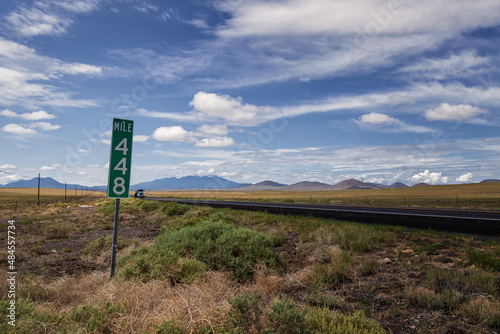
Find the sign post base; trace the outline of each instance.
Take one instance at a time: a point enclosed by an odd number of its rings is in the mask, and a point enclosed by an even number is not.
[[[110,278],[111,280],[114,274],[116,261],[117,243],[118,230],[119,212],[120,200],[118,197],[115,201],[114,223],[113,234],[112,246],[111,267]]]

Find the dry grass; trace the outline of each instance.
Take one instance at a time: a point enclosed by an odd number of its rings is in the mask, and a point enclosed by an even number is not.
[[[241,292],[263,291],[273,292],[277,284],[272,282],[273,278],[268,279],[262,276],[254,286],[244,287],[229,279],[226,274],[219,272],[209,272],[205,278],[189,285],[179,285],[171,286],[168,282],[155,280],[144,283],[133,281],[124,282],[117,280],[109,281],[109,272],[97,272],[79,277],[64,277],[49,283],[38,277],[24,278],[19,288],[20,297],[29,297],[38,302],[38,310],[42,312],[47,311],[54,313],[68,313],[78,305],[88,304],[96,306],[103,305],[107,302],[113,305],[121,304],[126,312],[113,319],[112,331],[116,333],[142,333],[155,330],[155,326],[169,320],[175,320],[187,326],[190,332],[208,324],[215,328],[222,325],[224,316],[229,309],[228,301]]]
[[[44,234],[47,239],[61,239],[71,237],[79,232],[75,225],[70,223],[58,222],[50,223],[52,222],[47,222],[45,227]]]
[[[408,188],[357,190],[329,191],[244,191],[226,190],[162,191],[147,191],[147,196],[162,197],[234,200],[267,201],[276,202],[291,201],[299,203],[313,203],[328,204],[400,206],[417,206],[463,208],[500,209],[500,183],[482,183],[483,184],[448,185]]]
[[[439,309],[443,307],[443,305],[438,294],[431,290],[427,288],[422,286],[410,285],[405,288],[405,294],[411,305],[417,306],[418,307],[422,307],[431,310]]]
[[[0,188],[0,212],[14,212],[17,204],[17,211],[25,211],[31,209],[35,210],[38,209],[38,188]],[[83,196],[80,190],[76,195],[74,190],[68,189],[65,202],[65,189],[40,188],[40,206],[45,209],[48,205],[60,203],[71,203],[76,200],[81,201],[93,202],[97,198],[105,197],[102,192],[90,192],[84,195]]]
[[[500,302],[491,300],[491,297],[479,295],[475,298],[469,301],[467,304],[463,305],[463,310],[466,315],[474,319],[479,323],[485,324],[493,327],[500,328]]]

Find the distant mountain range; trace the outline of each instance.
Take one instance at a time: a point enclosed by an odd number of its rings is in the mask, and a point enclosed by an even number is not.
[[[157,179],[153,181],[139,183],[131,186],[131,188],[136,189],[152,190],[155,189],[216,189],[227,189],[239,187],[243,185],[217,176],[187,176],[179,178],[173,177],[169,178]]]
[[[333,185],[317,182],[304,181],[289,185],[283,184],[268,180],[253,184],[243,183],[238,183],[216,176],[187,176],[179,178],[174,177],[158,179],[148,182],[139,183],[131,186],[131,190],[141,189],[148,190],[196,190],[231,189],[236,189],[240,191],[257,191],[270,190],[293,191],[334,190],[351,190],[374,189],[397,188],[408,188],[409,186],[399,182],[389,185],[374,183],[364,182],[354,179],[345,180]],[[21,180],[2,185],[0,187],[19,188],[34,188],[38,187],[38,178],[34,178],[30,180]],[[49,188],[64,189],[66,185],[50,177],[40,178],[40,186],[43,188]],[[77,184],[66,184],[68,190],[87,188],[94,191],[106,191],[107,186],[98,186],[88,187]],[[485,183],[500,182],[498,179],[487,179],[479,183]],[[412,187],[430,186],[427,183],[419,183]]]
[[[500,180],[496,179],[487,179],[480,182],[481,183],[493,183],[500,182]]]
[[[89,188],[78,184],[67,184],[61,183],[54,179],[50,177],[45,177],[40,179],[40,187],[42,188],[65,189],[65,186],[69,190],[75,190],[75,185],[79,191],[82,187]],[[34,178],[29,180],[21,180],[9,183],[5,185],[0,185],[0,187],[19,188],[38,188],[38,178]]]

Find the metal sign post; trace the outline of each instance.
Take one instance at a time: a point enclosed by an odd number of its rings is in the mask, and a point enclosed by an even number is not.
[[[133,121],[114,118],[113,123],[108,181],[107,192],[107,197],[116,199],[115,205],[114,222],[110,279],[113,277],[115,268],[116,259],[118,228],[120,198],[129,198],[130,179],[131,169],[132,146],[133,136]]]

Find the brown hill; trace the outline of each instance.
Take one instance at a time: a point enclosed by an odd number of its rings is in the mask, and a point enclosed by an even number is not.
[[[500,180],[498,179],[486,179],[480,182],[481,183],[493,183],[500,182]]]
[[[281,184],[270,180],[266,180],[261,182],[250,185],[244,187],[238,188],[238,190],[245,191],[254,191],[273,190],[285,190],[289,186],[285,184]]]
[[[290,190],[304,191],[311,190],[327,190],[329,186],[329,185],[324,183],[318,182],[303,181],[291,185],[289,186]]]
[[[408,185],[404,184],[400,182],[397,182],[392,184],[388,187],[391,188],[408,188]]]
[[[419,183],[412,186],[413,187],[418,187],[429,186],[429,184],[425,183],[421,182],[423,183]]]
[[[349,179],[340,182],[327,188],[329,190],[345,190],[366,189],[380,189],[387,188],[387,186],[380,184],[365,182],[360,181],[355,179]]]

